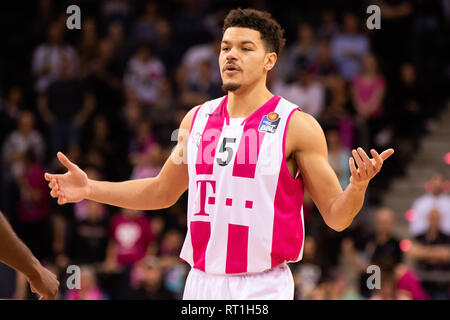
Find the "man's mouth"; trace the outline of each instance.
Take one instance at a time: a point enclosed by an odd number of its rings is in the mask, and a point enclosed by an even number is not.
[[[223,72],[226,74],[230,74],[228,75],[234,74],[241,71],[241,69],[237,66],[233,64],[226,64],[223,69]]]

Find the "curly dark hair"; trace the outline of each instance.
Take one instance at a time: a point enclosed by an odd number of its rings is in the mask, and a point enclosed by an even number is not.
[[[222,30],[223,34],[227,28],[234,27],[239,27],[252,29],[260,32],[261,35],[261,39],[265,44],[267,52],[274,52],[279,55],[286,42],[284,38],[284,31],[278,22],[273,18],[269,12],[252,9],[243,9],[240,8],[231,10],[225,18]]]

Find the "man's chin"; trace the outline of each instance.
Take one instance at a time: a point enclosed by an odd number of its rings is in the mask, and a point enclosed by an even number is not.
[[[233,83],[227,83],[222,85],[222,89],[224,92],[228,92],[230,91],[232,92],[238,90],[241,86],[241,84]]]

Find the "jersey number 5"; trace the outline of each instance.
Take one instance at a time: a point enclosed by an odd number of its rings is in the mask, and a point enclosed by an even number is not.
[[[220,157],[216,158],[217,163],[221,166],[226,166],[231,160],[233,156],[233,150],[230,146],[226,146],[227,143],[234,143],[236,142],[236,138],[230,138],[224,137],[220,148],[219,149],[219,153],[223,153],[226,152],[227,154],[226,160],[225,161],[219,158]]]

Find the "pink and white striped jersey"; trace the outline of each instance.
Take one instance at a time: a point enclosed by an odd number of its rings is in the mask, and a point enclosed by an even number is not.
[[[192,124],[188,142],[187,153],[189,178],[188,201],[188,229],[180,257],[194,268],[212,274],[232,274],[261,272],[286,262],[298,261],[302,258],[304,234],[303,213],[302,207],[304,188],[303,182],[298,173],[295,178],[291,177],[285,158],[285,141],[287,124],[292,113],[299,107],[276,95],[245,119],[230,119],[227,110],[227,96],[207,102],[197,109]]]

